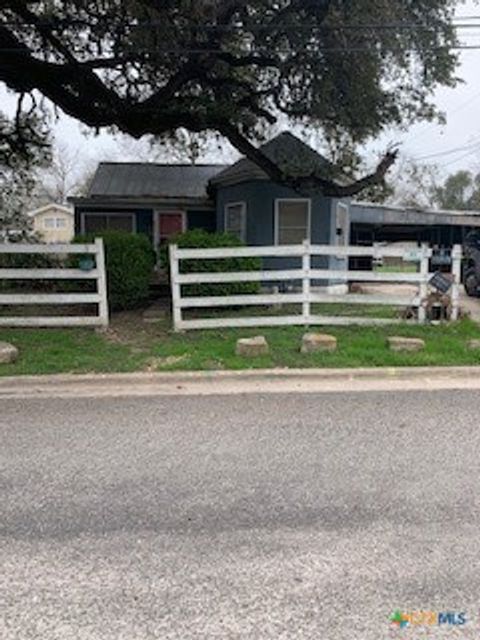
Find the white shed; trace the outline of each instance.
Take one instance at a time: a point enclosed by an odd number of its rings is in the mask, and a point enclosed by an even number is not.
[[[74,215],[73,210],[65,206],[55,203],[51,203],[29,212],[27,214],[33,218],[33,226],[34,230],[41,238],[44,242],[51,243],[70,243],[74,236]]]

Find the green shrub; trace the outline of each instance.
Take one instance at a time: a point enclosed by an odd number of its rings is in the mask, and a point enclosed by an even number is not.
[[[180,273],[205,272],[220,272],[253,271],[261,269],[261,259],[253,257],[242,257],[240,258],[203,259],[181,260],[180,265]],[[244,246],[240,240],[234,236],[226,233],[211,233],[198,229],[185,232],[170,238],[170,244],[177,244],[179,248],[204,248],[239,247]],[[247,282],[245,283],[192,284],[182,286],[182,294],[186,296],[210,296],[256,294],[260,289],[260,282]],[[168,247],[161,247],[161,263],[168,270]]]
[[[75,243],[92,243],[95,237],[102,237],[104,241],[109,305],[111,310],[125,310],[140,307],[148,301],[150,284],[155,263],[155,253],[148,238],[140,234],[134,235],[130,233],[117,231],[96,232],[92,235],[76,236]]]

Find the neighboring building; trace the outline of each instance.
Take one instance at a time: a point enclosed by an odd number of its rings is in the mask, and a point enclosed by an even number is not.
[[[33,229],[38,234],[42,241],[49,243],[68,243],[74,238],[74,214],[73,210],[62,205],[52,203],[27,213],[33,220]]]
[[[272,181],[265,173],[249,160],[243,159],[231,166],[213,165],[168,165],[137,163],[101,163],[95,175],[87,197],[74,199],[76,231],[80,233],[114,229],[146,234],[156,248],[177,233],[189,229],[201,228],[209,231],[225,231],[235,234],[247,245],[298,244],[307,239],[316,244],[344,245],[349,243],[349,198],[342,201],[320,195],[303,197],[293,190]],[[326,172],[331,168],[329,162],[310,147],[290,133],[283,133],[262,147],[264,153],[291,174]],[[319,258],[313,265],[319,267],[338,267],[343,261]],[[270,263],[274,268],[276,261],[272,259]]]

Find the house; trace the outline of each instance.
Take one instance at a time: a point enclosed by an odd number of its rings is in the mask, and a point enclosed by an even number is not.
[[[462,242],[468,232],[480,226],[480,212],[448,211],[421,211],[366,202],[355,202],[315,195],[306,199],[291,189],[274,182],[250,160],[244,158],[230,166],[216,165],[185,166],[144,163],[103,163],[99,165],[87,197],[75,199],[75,232],[93,232],[111,228],[144,233],[150,238],[154,247],[158,247],[171,236],[188,229],[202,228],[208,231],[225,231],[235,234],[247,245],[295,244],[307,239],[316,244],[341,245],[371,245],[377,242],[427,243],[448,248]],[[290,174],[329,170],[330,166],[327,160],[291,133],[284,132],[262,147],[262,151]],[[321,266],[339,267],[343,262],[334,258],[323,262]]]
[[[51,243],[68,243],[74,238],[74,214],[73,210],[60,204],[50,203],[27,213],[28,216],[33,219],[33,229],[44,242]]]
[[[193,166],[137,163],[100,163],[87,197],[74,199],[76,231],[81,233],[115,229],[147,234],[156,248],[178,232],[199,228],[209,231],[225,231],[237,235],[245,244],[256,246],[267,245],[298,244],[307,239],[316,244],[342,245],[349,243],[349,200],[342,201],[320,195],[303,197],[293,190],[273,181],[251,161],[244,158],[230,166],[214,165]],[[282,133],[262,147],[264,153],[291,174],[327,170],[330,166],[327,160],[291,133]],[[338,259],[319,259],[315,267],[338,266]]]

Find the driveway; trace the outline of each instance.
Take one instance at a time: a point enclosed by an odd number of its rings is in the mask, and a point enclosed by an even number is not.
[[[363,293],[367,294],[398,295],[413,299],[418,295],[418,287],[407,284],[370,284],[366,285],[362,284],[361,288]],[[480,323],[480,299],[467,296],[463,286],[460,289],[460,306],[463,311],[469,314],[472,320]]]
[[[480,485],[478,391],[416,392],[255,395],[193,397],[40,400],[2,399],[0,418],[0,639],[5,640],[174,640],[246,639],[379,640],[403,637],[480,638]],[[400,631],[388,621],[395,609],[465,612],[468,623],[458,631],[448,627]]]
[[[467,296],[462,286],[461,298],[460,301],[461,307],[464,311],[464,312],[468,313],[472,320],[480,323],[480,299]]]

